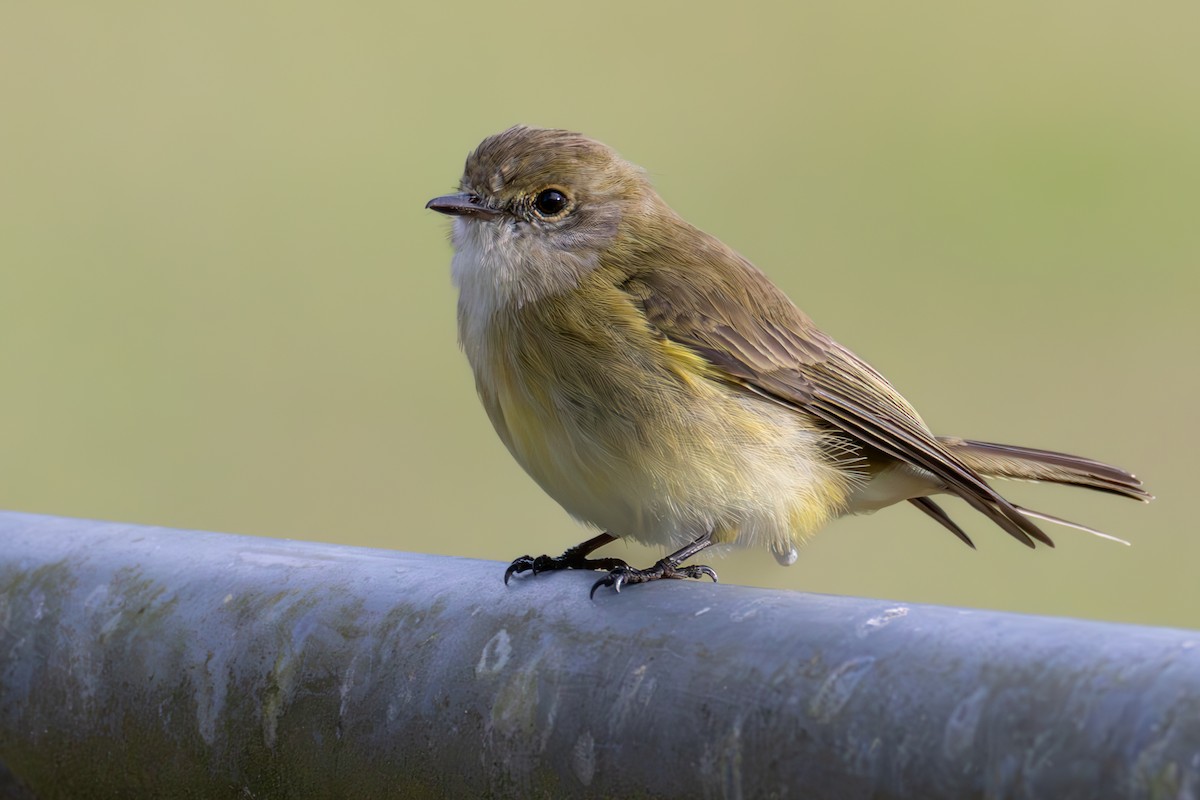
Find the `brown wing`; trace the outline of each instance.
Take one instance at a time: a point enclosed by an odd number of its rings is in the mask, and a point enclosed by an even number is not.
[[[1033,548],[1035,539],[1053,547],[1049,537],[988,485],[983,478],[941,444],[903,397],[874,369],[819,330],[794,304],[757,269],[711,239],[708,250],[698,257],[721,258],[721,268],[692,270],[660,269],[632,277],[623,285],[660,334],[706,358],[720,377],[774,401],[812,415],[875,450],[924,470],[1020,541]]]

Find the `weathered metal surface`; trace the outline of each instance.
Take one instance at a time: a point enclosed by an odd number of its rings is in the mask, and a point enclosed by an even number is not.
[[[664,582],[586,597],[594,575],[565,573],[501,582],[502,564],[324,545],[0,512],[0,789],[12,796],[50,798],[129,797],[383,797],[996,798],[1192,798],[1200,792],[1200,633],[682,582]]]

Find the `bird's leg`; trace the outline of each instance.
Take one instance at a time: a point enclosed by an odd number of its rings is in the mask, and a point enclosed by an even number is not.
[[[624,563],[612,568],[607,576],[594,584],[590,593],[592,597],[601,586],[610,586],[618,593],[622,586],[653,581],[665,578],[679,579],[690,578],[696,579],[707,576],[717,583],[717,573],[707,565],[680,566],[682,562],[713,544],[711,530],[681,549],[660,560],[654,565],[646,569],[633,568]]]
[[[616,540],[617,536],[604,532],[580,544],[567,549],[562,555],[556,557],[542,555],[535,558],[528,555],[521,556],[513,561],[505,571],[504,580],[506,586],[513,574],[530,571],[534,574],[549,571],[567,569],[613,570],[627,566],[626,561],[616,558],[587,559],[588,555],[597,549]]]

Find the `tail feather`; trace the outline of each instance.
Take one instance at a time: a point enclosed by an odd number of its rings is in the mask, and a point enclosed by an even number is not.
[[[1142,488],[1142,482],[1130,472],[1106,463],[1065,453],[948,437],[938,437],[941,444],[970,469],[982,477],[1049,482],[1081,487],[1147,502],[1155,498]],[[1019,516],[1065,526],[1128,545],[1126,541],[1086,526],[1007,502],[1006,507]],[[963,531],[937,506],[926,497],[909,499],[912,503],[968,544],[975,547]],[[972,501],[971,495],[959,495],[1012,533],[1008,518],[1001,519],[1000,510]],[[1017,536],[1028,545],[1034,545],[1026,536]],[[1037,539],[1049,543],[1049,539],[1042,533]]]
[[[976,549],[974,543],[961,527],[956,524],[941,507],[927,497],[910,498],[909,502],[917,507],[952,533],[972,549]],[[1017,511],[1023,511],[1018,506]]]
[[[1014,506],[1019,512],[1029,517],[1075,529],[1094,535],[1098,537],[1129,546],[1130,542],[1103,532],[1097,529],[1093,528],[1042,512],[1038,512],[1021,506]]]
[[[1148,502],[1154,497],[1142,488],[1142,483],[1136,476],[1118,467],[1090,459],[1058,452],[948,437],[939,437],[940,441],[949,448],[964,462],[985,477],[1051,482],[1082,487]]]

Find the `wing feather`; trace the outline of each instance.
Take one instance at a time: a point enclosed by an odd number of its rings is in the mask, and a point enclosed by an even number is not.
[[[703,357],[713,368],[714,376],[803,413],[808,413],[872,449],[925,471],[1021,542],[1033,548],[1035,540],[1053,546],[1050,537],[987,484],[983,478],[939,441],[905,400],[881,374],[818,329],[794,304],[757,269],[717,242],[708,252],[680,255],[684,258],[721,258],[722,269],[684,271],[680,268],[657,269],[634,275],[622,286],[644,313],[650,325],[663,336]]]

